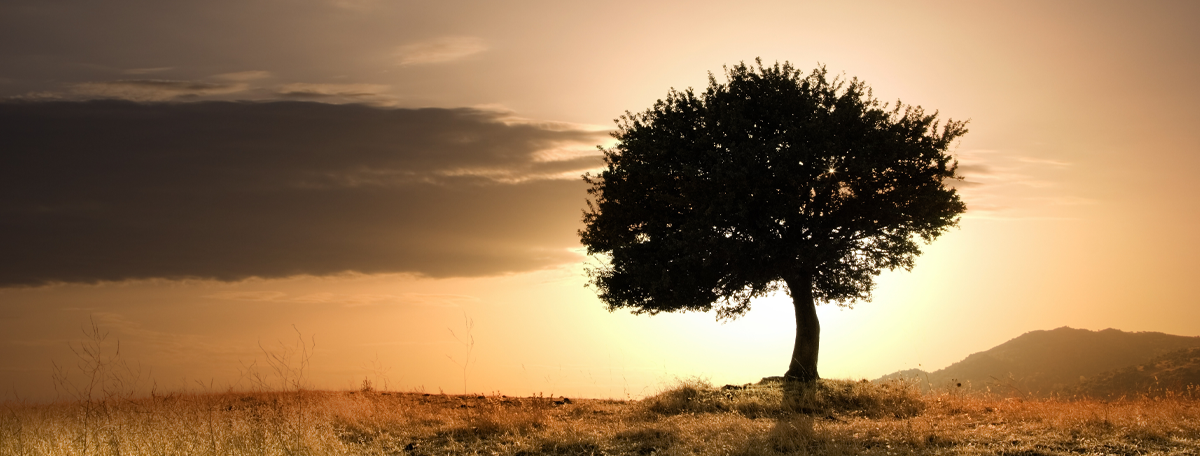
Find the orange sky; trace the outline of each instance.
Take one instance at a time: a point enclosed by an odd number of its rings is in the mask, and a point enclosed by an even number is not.
[[[1200,167],[1199,6],[1189,2],[816,3],[784,2],[571,3],[395,2],[377,0],[121,2],[9,2],[0,9],[0,117],[0,246],[0,384],[8,398],[54,398],[50,362],[73,363],[68,345],[91,318],[121,343],[121,352],[161,389],[247,387],[249,366],[300,332],[317,340],[308,377],[315,388],[352,388],[367,376],[394,389],[461,392],[463,354],[464,316],[473,320],[475,345],[465,376],[468,391],[636,398],[677,377],[703,376],[718,384],[748,382],[784,372],[795,333],[787,297],[763,299],[742,319],[721,325],[709,314],[641,316],[607,312],[585,284],[576,231],[586,195],[577,175],[597,165],[595,149],[620,113],[648,108],[670,88],[699,87],[724,65],[761,57],[865,79],[883,101],[899,99],[972,123],[955,150],[968,183],[960,188],[969,209],[959,227],[926,248],[914,271],[880,275],[874,301],[846,309],[822,306],[821,374],[826,377],[873,377],[911,367],[936,369],[1031,330],[1063,326],[1200,335],[1200,304],[1191,286],[1200,249],[1194,235],[1200,212],[1193,170]]]

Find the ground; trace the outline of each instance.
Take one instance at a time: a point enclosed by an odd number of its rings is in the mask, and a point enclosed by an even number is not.
[[[815,386],[782,383],[713,387],[699,381],[685,381],[642,400],[610,400],[492,395],[455,395],[368,391],[301,391],[154,395],[146,398],[109,398],[41,404],[7,403],[0,425],[0,455],[153,455],[157,454],[350,455],[439,455],[444,454],[547,455],[690,455],[861,454],[1080,455],[1200,454],[1200,391],[1192,389],[1111,400],[1005,398],[950,389],[923,394],[911,383],[823,380]]]

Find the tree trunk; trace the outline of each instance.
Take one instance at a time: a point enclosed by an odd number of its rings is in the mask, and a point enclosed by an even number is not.
[[[820,327],[813,297],[811,275],[806,274],[795,277],[785,278],[795,309],[797,334],[793,354],[785,379],[806,382],[814,382],[819,378],[817,367],[820,336]]]

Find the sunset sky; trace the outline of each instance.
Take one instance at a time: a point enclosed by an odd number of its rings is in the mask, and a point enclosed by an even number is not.
[[[602,165],[596,145],[610,145],[614,117],[648,108],[672,88],[702,87],[725,66],[761,58],[865,80],[880,100],[920,105],[944,118],[969,119],[969,132],[952,150],[966,179],[958,188],[969,208],[958,226],[925,248],[914,269],[879,275],[874,300],[846,309],[820,305],[822,377],[870,378],[907,368],[937,369],[1029,331],[1064,326],[1200,336],[1199,262],[1200,63],[1200,2],[1172,2],[533,2],[338,0],[75,1],[7,0],[0,4],[0,391],[5,399],[53,400],[52,364],[73,367],[82,327],[94,320],[149,387],[162,391],[249,388],[255,371],[267,376],[264,351],[279,353],[300,335],[316,344],[306,376],[312,388],[355,388],[366,378],[395,390],[498,393],[626,398],[642,396],[675,379],[699,376],[718,384],[751,382],[786,371],[796,327],[787,295],[759,299],[745,318],[722,324],[711,314],[610,314],[586,284],[584,253],[577,235],[587,194],[579,175]],[[475,342],[464,373],[467,340]]]

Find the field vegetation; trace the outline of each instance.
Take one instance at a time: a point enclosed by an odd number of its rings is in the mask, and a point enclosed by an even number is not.
[[[1006,398],[982,393],[966,393],[956,386],[923,394],[913,383],[824,380],[813,386],[775,382],[717,388],[697,380],[681,382],[641,400],[611,400],[490,395],[454,395],[377,391],[367,382],[360,391],[278,391],[158,394],[140,398],[115,396],[41,404],[5,403],[0,421],[0,455],[397,455],[479,454],[484,455],[590,455],[594,454],[671,455],[881,454],[1072,455],[1200,454],[1200,392],[1194,388],[1111,400]]]

